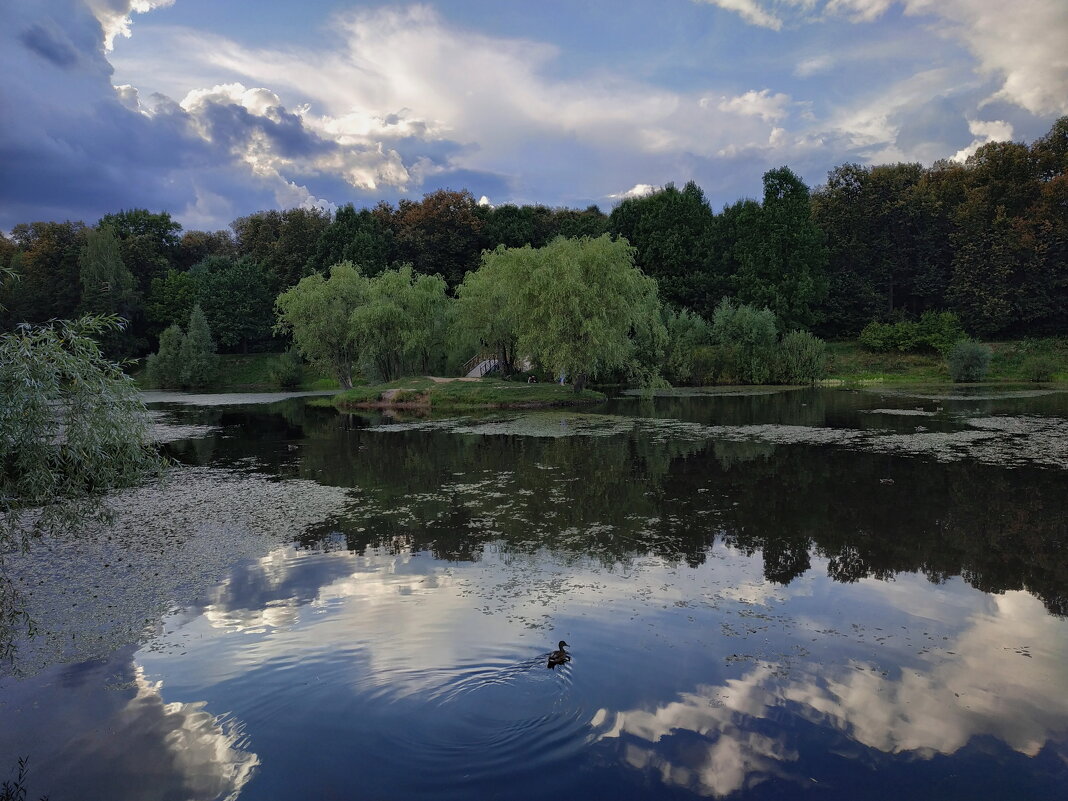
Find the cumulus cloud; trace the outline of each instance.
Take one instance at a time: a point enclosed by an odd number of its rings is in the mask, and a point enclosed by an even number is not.
[[[104,34],[104,48],[108,51],[113,50],[116,37],[131,37],[132,13],[145,14],[155,9],[173,5],[174,0],[86,0],[89,7],[100,23]]]
[[[1013,125],[1003,121],[993,121],[985,122],[972,119],[969,123],[969,130],[976,137],[970,145],[960,150],[951,159],[955,161],[963,162],[984,144],[994,141],[1011,141],[1013,136]]]
[[[622,192],[607,195],[609,199],[623,200],[633,198],[639,198],[647,196],[657,191],[659,187],[650,184],[640,183],[627,190]]]
[[[766,121],[778,121],[787,115],[787,107],[791,100],[788,95],[781,93],[773,93],[768,88],[760,91],[750,90],[743,94],[735,97],[723,97],[718,104],[719,110],[749,116],[756,116]],[[705,103],[707,99],[703,99],[701,103]]]

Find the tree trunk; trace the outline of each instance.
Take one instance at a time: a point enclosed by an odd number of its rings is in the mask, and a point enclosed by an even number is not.
[[[576,394],[581,392],[586,386],[587,380],[587,374],[583,372],[576,374],[573,385],[574,391]]]

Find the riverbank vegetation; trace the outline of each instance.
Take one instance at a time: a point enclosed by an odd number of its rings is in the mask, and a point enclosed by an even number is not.
[[[666,186],[644,197],[627,198],[611,211],[480,205],[468,191],[442,191],[361,211],[346,205],[333,214],[305,208],[259,212],[234,220],[229,231],[184,231],[167,213],[133,209],[105,215],[92,227],[79,222],[34,222],[15,226],[10,237],[0,235],[0,263],[24,278],[0,289],[4,328],[91,313],[119,315],[129,322],[101,343],[110,358],[156,353],[167,328],[186,325],[198,304],[220,355],[284,350],[301,337],[296,288],[326,282],[337,264],[352,264],[360,297],[344,304],[339,318],[359,331],[353,342],[372,381],[413,373],[453,372],[481,350],[494,355],[504,373],[527,358],[560,365],[579,385],[590,370],[637,383],[751,379],[773,368],[724,367],[724,351],[692,321],[711,323],[722,300],[775,315],[777,338],[795,351],[803,344],[793,330],[833,340],[859,337],[871,350],[936,351],[944,358],[960,338],[999,342],[1065,335],[1068,320],[1068,118],[1060,119],[1047,135],[1031,143],[990,142],[962,162],[836,167],[812,190],[786,166],[765,173],[761,199],[743,199],[714,212],[698,185]],[[571,336],[566,348],[535,342],[544,333],[558,338],[593,308],[581,274],[563,290],[552,265],[555,241],[599,242],[629,250],[629,263],[654,291],[662,311],[656,324],[646,289],[624,301],[632,328],[621,350],[605,341],[602,351],[579,353],[583,338]],[[1055,353],[1032,364],[1032,374],[1058,376],[1066,369]],[[539,265],[520,288],[514,279],[533,252]],[[529,293],[544,294],[543,317],[530,312]],[[331,368],[343,386],[354,371]],[[406,342],[399,355],[385,348],[399,338]],[[304,355],[321,368],[305,337]],[[999,374],[995,346],[989,375]],[[523,329],[524,349],[511,336]]]
[[[394,408],[422,411],[459,410],[485,408],[538,408],[580,405],[601,402],[607,397],[603,394],[588,388],[576,393],[571,386],[548,382],[531,383],[491,378],[467,380],[420,377],[408,377],[384,384],[358,386],[320,401],[320,405],[330,404],[339,409]]]

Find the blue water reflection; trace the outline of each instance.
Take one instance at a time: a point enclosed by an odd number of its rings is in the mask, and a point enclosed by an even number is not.
[[[443,425],[375,420],[359,427],[299,406],[180,413],[178,421],[212,427],[210,453],[189,440],[174,449],[180,459],[226,472],[230,496],[247,498],[243,508],[201,537],[251,537],[257,505],[277,524],[286,514],[287,541],[239,554],[219,577],[189,593],[141,644],[118,648],[107,658],[0,679],[0,768],[29,753],[34,791],[62,798],[232,798],[531,799],[564,793],[581,798],[1054,798],[1068,782],[1068,622],[1064,616],[1064,472],[1005,451],[1063,419],[1063,398],[980,400],[971,415],[1000,425],[997,444],[941,461],[924,452],[873,452],[849,444],[707,435],[674,424],[864,430],[899,443],[918,423],[935,434],[969,430],[970,423],[927,407],[950,401],[838,394],[787,393],[746,398],[633,400],[621,427],[604,414]],[[92,545],[53,552],[98,582]],[[572,662],[547,670],[545,655],[562,638],[571,644]],[[213,519],[227,516],[225,498],[195,506]],[[331,491],[313,514],[312,480]],[[202,466],[189,469],[214,487],[223,485]],[[188,528],[205,526],[190,510]]]

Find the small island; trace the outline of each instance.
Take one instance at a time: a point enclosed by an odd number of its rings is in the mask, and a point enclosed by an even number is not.
[[[607,399],[604,394],[587,388],[576,392],[572,386],[555,383],[529,383],[491,378],[448,378],[424,376],[403,378],[387,383],[358,386],[320,401],[320,405],[331,405],[341,410],[364,409],[411,409],[431,411],[473,409],[531,409],[594,404]]]

